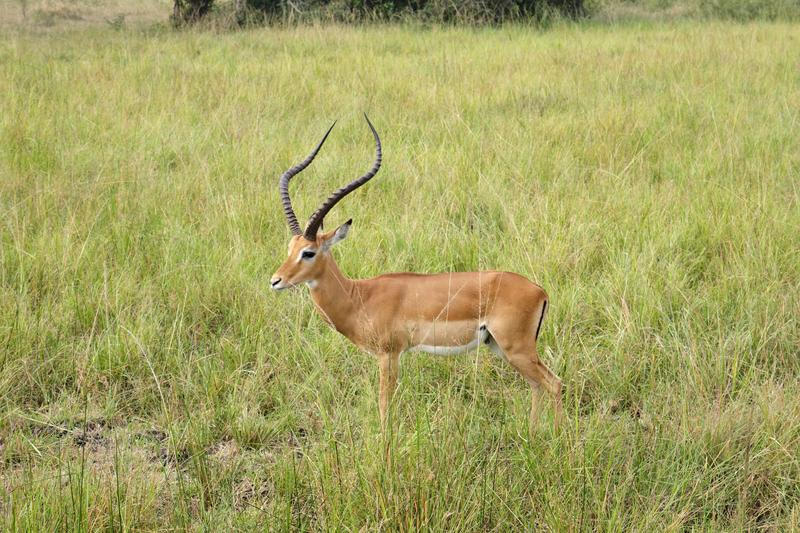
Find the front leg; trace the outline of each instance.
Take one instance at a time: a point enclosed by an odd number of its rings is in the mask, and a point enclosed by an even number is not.
[[[382,429],[386,428],[389,406],[397,384],[399,357],[399,353],[382,353],[377,356],[379,365],[380,375],[379,407]]]

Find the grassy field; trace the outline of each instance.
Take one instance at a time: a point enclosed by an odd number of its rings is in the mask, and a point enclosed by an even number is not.
[[[564,25],[543,33],[516,27],[483,30],[319,27],[227,33],[175,33],[160,29],[95,27],[53,33],[7,32],[0,37],[0,527],[9,530],[453,530],[787,530],[800,528],[800,128],[800,26],[785,24]],[[377,178],[339,205],[328,219],[330,227],[352,216],[356,225],[335,254],[343,271],[356,278],[392,271],[511,270],[543,284],[552,300],[539,345],[546,363],[564,379],[567,422],[554,432],[550,400],[532,434],[528,430],[529,388],[510,367],[487,352],[451,357],[405,355],[391,433],[379,432],[376,363],[322,323],[303,288],[290,293],[270,293],[267,279],[283,259],[289,234],[279,206],[276,178],[310,149],[334,118],[340,123],[315,163],[292,186],[297,212],[305,218],[330,191],[369,168],[374,147],[360,113],[367,110],[383,137],[385,164]]]

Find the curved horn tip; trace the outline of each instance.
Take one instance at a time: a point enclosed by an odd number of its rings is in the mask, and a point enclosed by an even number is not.
[[[375,138],[379,143],[379,137],[375,127],[374,126],[370,120],[365,111],[364,116],[368,125],[372,132]]]
[[[319,147],[321,147],[333,129],[336,124],[338,120],[339,119],[335,119],[324,135],[319,145]]]
[[[374,129],[374,127],[368,116],[366,112],[364,112],[364,117],[370,128]]]

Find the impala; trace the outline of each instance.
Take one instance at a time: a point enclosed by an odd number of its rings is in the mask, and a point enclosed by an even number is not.
[[[507,361],[519,372],[532,388],[531,421],[536,416],[540,385],[552,396],[555,404],[555,427],[561,418],[561,380],[542,363],[537,353],[537,339],[548,301],[546,291],[521,275],[509,272],[489,271],[432,274],[392,273],[365,280],[351,280],[339,270],[331,252],[333,246],[346,238],[353,219],[328,232],[320,231],[324,218],[339,201],[374,177],[381,166],[382,150],[378,133],[365,115],[376,144],[376,161],[367,173],[336,191],[312,214],[303,231],[293,210],[288,188],[290,180],[312,162],[332,130],[333,124],[309,156],[280,176],[279,187],[284,213],[293,236],[289,241],[287,258],[271,278],[272,289],[281,290],[306,284],[316,307],[323,319],[357,346],[377,357],[380,370],[379,408],[381,424],[385,427],[389,405],[397,383],[399,356],[406,351],[420,351],[443,355],[472,350],[482,344]]]

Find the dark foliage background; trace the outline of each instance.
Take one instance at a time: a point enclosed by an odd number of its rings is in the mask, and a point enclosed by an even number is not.
[[[179,25],[197,22],[207,14],[211,9],[214,0],[174,0],[173,5],[173,9],[172,20],[174,24]]]
[[[348,22],[383,20],[411,19],[431,22],[484,24],[520,20],[539,20],[553,16],[576,18],[585,14],[584,0],[363,0],[235,0],[231,5],[238,23],[284,20],[304,20],[321,19]],[[173,21],[178,24],[195,22],[209,11],[213,0],[175,0],[174,6]]]

